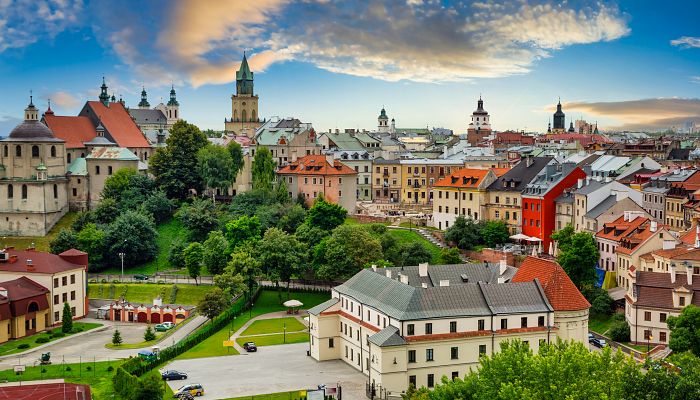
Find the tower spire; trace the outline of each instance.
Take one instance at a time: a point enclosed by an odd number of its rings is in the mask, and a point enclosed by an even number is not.
[[[150,106],[149,102],[147,100],[147,93],[145,90],[145,86],[142,86],[141,99],[141,100],[138,105],[139,108],[144,109],[148,109]]]
[[[105,82],[105,78],[103,75],[102,79],[103,81],[101,87],[101,92],[99,96],[100,103],[101,101],[103,105],[108,106],[109,100],[110,98],[108,92],[107,93],[108,88]]]

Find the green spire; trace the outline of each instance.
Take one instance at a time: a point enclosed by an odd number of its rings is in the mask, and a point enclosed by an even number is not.
[[[145,87],[142,87],[141,98],[141,100],[138,105],[141,108],[148,108],[151,106],[150,105],[147,100],[147,92],[145,91]]]
[[[99,96],[99,100],[103,103],[103,105],[107,106],[110,98],[108,93],[107,92],[108,87],[106,86],[104,75],[103,78],[103,82],[101,86],[101,92]]]
[[[247,60],[247,58],[244,51],[244,55],[239,69],[236,73],[236,89],[238,95],[253,95],[253,74],[250,69]]]
[[[172,84],[170,94],[170,99],[167,105],[170,106],[179,106],[179,104],[177,100],[176,99],[176,93],[174,87]]]

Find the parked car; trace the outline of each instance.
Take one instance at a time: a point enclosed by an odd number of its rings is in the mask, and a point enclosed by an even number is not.
[[[594,338],[591,342],[594,345],[598,347],[602,348],[607,346],[607,343],[605,339]]]
[[[167,325],[163,324],[156,324],[154,328],[156,332],[164,332],[170,329]]]
[[[188,374],[179,371],[173,370],[166,370],[168,371],[163,371],[161,374],[163,380],[183,380],[188,378]]]
[[[187,395],[194,396],[201,396],[205,393],[202,385],[195,383],[192,384],[184,385],[174,392],[173,398],[177,398],[182,399],[186,398]]]
[[[171,329],[176,325],[172,322],[164,322],[160,325],[164,325],[167,329]]]
[[[148,276],[141,274],[137,274],[133,276],[133,279],[139,281],[146,281],[150,278]]]
[[[248,352],[256,352],[257,350],[257,348],[254,342],[245,342],[243,346],[244,349]]]
[[[589,343],[593,343],[593,341],[595,338],[593,334],[592,333],[588,333],[588,341]]]

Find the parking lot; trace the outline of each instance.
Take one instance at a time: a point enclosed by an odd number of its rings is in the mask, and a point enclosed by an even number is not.
[[[175,390],[187,383],[199,383],[205,388],[205,399],[223,399],[258,394],[281,392],[313,388],[320,384],[335,386],[339,382],[343,388],[343,399],[365,399],[364,392],[365,376],[340,360],[317,362],[306,354],[309,343],[259,347],[257,353],[246,353],[234,356],[181,360],[177,360],[162,368],[181,371],[188,374],[188,380],[167,382]]]

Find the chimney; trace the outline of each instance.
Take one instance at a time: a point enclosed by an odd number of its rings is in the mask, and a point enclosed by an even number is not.
[[[8,292],[6,288],[4,287],[0,287],[0,296],[2,296],[6,298],[8,297]]]
[[[658,225],[657,221],[653,220],[652,219],[650,226],[650,232],[652,232],[652,233],[657,231]]]
[[[669,271],[671,279],[671,283],[675,284],[676,280],[676,276],[675,269],[676,266],[675,263],[671,263],[669,269]]]
[[[408,285],[409,283],[408,275],[400,274],[399,275],[399,279],[401,283]]]
[[[392,273],[390,269],[386,269],[385,272],[387,278],[392,279]]]
[[[450,282],[449,280],[440,280],[439,282],[439,286],[442,287],[448,287]]]
[[[605,182],[608,183],[612,182],[612,178],[610,176],[606,176],[605,178]]]
[[[497,283],[499,284],[501,284],[505,283],[505,278],[500,277],[497,279]]]
[[[376,264],[372,264],[371,267],[374,272],[378,271],[377,270],[377,266]]]
[[[693,282],[693,269],[691,265],[686,265],[687,284],[691,286],[692,286]]]
[[[421,286],[424,290],[425,289],[428,287],[427,283],[422,283]]]
[[[587,176],[586,179],[586,185],[590,184],[590,180],[591,180],[590,176]]]
[[[420,263],[418,267],[419,267],[419,276],[422,277],[427,277],[428,275],[428,265],[430,265],[426,262],[427,263]]]
[[[581,179],[581,178],[577,180],[577,188],[580,189],[584,186],[583,185],[584,179]]]
[[[624,211],[623,215],[623,219],[625,222],[629,222],[630,221],[629,216],[629,211]]]
[[[499,275],[503,275],[506,272],[507,268],[507,263],[505,259],[501,259],[499,263]]]

